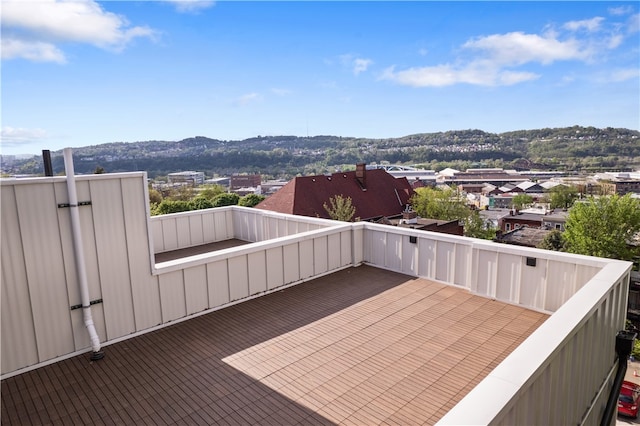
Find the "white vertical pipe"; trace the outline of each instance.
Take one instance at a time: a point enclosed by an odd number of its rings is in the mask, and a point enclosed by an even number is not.
[[[90,301],[83,246],[75,178],[72,152],[72,148],[65,148],[63,151],[70,209],[76,269],[78,278],[80,292],[84,323],[89,333],[93,352],[92,359],[95,360],[103,357],[101,350],[100,340],[95,329],[90,307]]]

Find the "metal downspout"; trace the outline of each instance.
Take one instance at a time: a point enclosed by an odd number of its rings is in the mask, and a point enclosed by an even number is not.
[[[623,330],[617,333],[615,349],[617,354],[618,367],[614,381],[600,425],[603,426],[608,426],[612,424],[614,418],[614,414],[617,408],[618,399],[622,383],[624,379],[627,368],[627,360],[632,351],[636,334],[636,333]]]
[[[72,153],[71,148],[64,148],[64,161],[67,183],[72,230],[76,269],[80,292],[84,323],[88,331],[91,342],[92,350],[91,360],[98,360],[104,358],[104,353],[101,349],[100,340],[95,329],[90,306],[90,301],[83,246],[79,212]]]

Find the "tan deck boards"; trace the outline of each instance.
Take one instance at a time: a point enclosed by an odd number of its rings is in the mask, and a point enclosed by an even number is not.
[[[105,347],[106,359],[91,363],[85,354],[1,381],[1,424],[235,424],[288,425],[297,424],[402,425],[435,423],[548,317],[546,315],[472,295],[459,289],[363,265],[340,272]]]

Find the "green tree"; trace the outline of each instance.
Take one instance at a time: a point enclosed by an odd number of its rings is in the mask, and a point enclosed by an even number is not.
[[[96,174],[102,174],[106,173],[105,169],[102,167],[98,165],[95,169],[93,173]]]
[[[168,194],[163,198],[175,201],[187,201],[191,200],[194,196],[195,192],[193,187],[184,185],[179,187],[171,188],[168,192]]]
[[[442,220],[464,220],[470,215],[471,211],[466,205],[465,201],[453,188],[437,189],[424,187],[416,189],[416,193],[411,200],[411,204],[413,208],[421,217]]]
[[[238,194],[232,193],[223,193],[216,195],[212,201],[213,207],[220,207],[233,205],[237,205],[240,198]]]
[[[240,206],[249,207],[253,207],[255,206],[265,199],[266,197],[261,195],[255,194],[247,194],[239,199],[238,204]]]
[[[562,231],[553,229],[549,234],[548,233],[538,246],[538,248],[549,250],[558,251],[563,251],[564,247],[564,239]]]
[[[558,185],[549,191],[550,195],[550,206],[552,209],[559,208],[567,209],[570,208],[578,197],[578,189],[572,186]]]
[[[632,198],[630,193],[624,196],[615,195],[592,198],[585,202],[576,203],[569,212],[563,236],[566,243],[567,252],[630,261],[639,254],[640,248],[629,243],[640,231],[640,200]]]
[[[158,204],[162,202],[163,198],[161,194],[158,190],[151,188],[149,190],[149,200],[151,204]]]
[[[323,206],[329,215],[331,219],[336,220],[348,222],[352,220],[356,212],[356,207],[352,205],[352,199],[349,197],[345,197],[342,195],[336,195],[329,198],[329,204],[323,202]]]
[[[226,192],[224,187],[220,185],[215,184],[203,185],[198,191],[200,197],[202,196],[210,200],[212,200],[218,195]]]
[[[533,197],[529,195],[524,193],[520,193],[520,194],[515,195],[512,200],[512,206],[517,209],[521,209],[533,203]]]
[[[174,200],[164,199],[152,212],[153,215],[158,215],[174,213],[188,211],[192,209],[189,202],[181,200]]]
[[[201,195],[198,196],[189,201],[189,205],[191,210],[195,210],[206,209],[214,207],[213,202],[209,199],[208,198]]]
[[[471,211],[470,215],[464,220],[464,235],[470,237],[491,240],[495,238],[496,233],[496,229],[490,223],[485,221],[480,215],[478,211]]]

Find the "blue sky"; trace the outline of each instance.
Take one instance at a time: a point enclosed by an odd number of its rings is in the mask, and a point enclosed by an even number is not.
[[[493,132],[578,125],[640,129],[640,19],[638,2],[519,2],[418,2],[374,2],[116,1],[2,0],[2,58],[1,81],[2,154],[40,153],[42,149],[54,150],[105,143],[151,140],[179,140],[197,135],[226,140],[238,140],[261,135],[326,135],[383,138],[449,130],[478,129]]]

